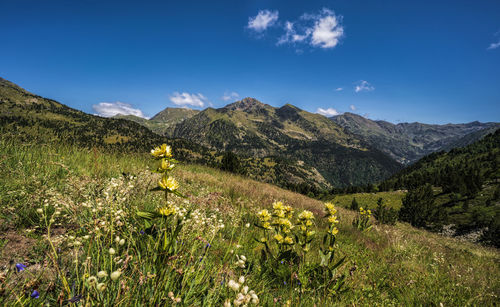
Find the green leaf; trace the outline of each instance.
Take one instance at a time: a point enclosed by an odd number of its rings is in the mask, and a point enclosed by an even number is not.
[[[137,211],[137,215],[142,218],[147,220],[151,220],[161,215],[153,211]]]

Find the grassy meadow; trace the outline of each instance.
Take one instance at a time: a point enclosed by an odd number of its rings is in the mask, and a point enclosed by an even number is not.
[[[177,166],[163,173],[177,180],[166,182],[162,191],[153,191],[163,174],[154,173],[160,160],[153,160],[150,153],[138,154],[92,150],[60,145],[32,145],[1,139],[0,147],[0,305],[18,306],[63,305],[96,306],[124,305],[165,306],[375,306],[409,305],[444,306],[490,306],[498,304],[500,292],[500,252],[496,250],[417,229],[400,222],[394,226],[378,225],[372,217],[371,227],[363,230],[353,224],[359,213],[344,209],[352,200],[352,196],[335,198],[337,208],[327,207],[320,201],[267,184],[199,165],[188,165],[169,160]],[[402,196],[389,194],[384,199],[387,205],[396,207]],[[376,205],[376,200],[367,196],[356,198],[361,206]],[[302,214],[304,209],[315,215]]]

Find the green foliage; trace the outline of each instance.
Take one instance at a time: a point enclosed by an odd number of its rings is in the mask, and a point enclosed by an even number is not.
[[[388,208],[387,206],[383,204],[383,198],[379,198],[377,202],[377,206],[375,210],[374,211],[374,216],[375,218],[379,223],[391,225],[395,225],[396,222],[398,217],[398,211],[392,208]]]
[[[221,169],[227,171],[234,173],[240,173],[243,171],[242,170],[239,159],[238,159],[237,155],[229,151],[228,151],[224,153],[224,154],[221,161]]]
[[[351,210],[357,211],[359,209],[359,205],[356,199],[356,197],[353,197],[350,207]]]
[[[399,212],[399,219],[409,223],[413,226],[418,227],[423,227],[433,229],[437,229],[441,228],[446,218],[446,213],[443,208],[435,203],[433,190],[431,185],[427,184],[426,185],[409,190],[402,202],[402,206]]]

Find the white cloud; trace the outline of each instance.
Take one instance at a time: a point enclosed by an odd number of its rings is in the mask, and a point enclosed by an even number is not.
[[[183,93],[175,92],[170,96],[170,101],[177,105],[187,107],[185,106],[203,107],[208,100],[205,96],[199,93],[197,94],[192,94],[184,92]]]
[[[358,82],[358,83],[355,87],[355,91],[356,93],[364,91],[372,91],[376,88],[373,86],[368,82],[364,80],[362,80]]]
[[[320,108],[319,107],[316,111],[316,113],[329,117],[334,116],[340,114],[338,111],[333,108],[328,108],[326,109]]]
[[[353,105],[349,105],[351,106],[349,108],[353,111],[357,110],[355,109],[357,108]]]
[[[344,31],[342,26],[340,26],[337,18],[332,11],[324,11],[328,14],[315,22],[314,28],[312,32],[312,37],[311,44],[314,46],[318,46],[322,48],[333,48],[338,44],[339,40],[343,35]]]
[[[491,43],[489,47],[488,46],[487,50],[495,49],[499,47],[500,47],[500,41],[496,42],[498,43]]]
[[[249,19],[247,27],[258,32],[260,32],[264,31],[269,27],[276,23],[278,19],[279,11],[260,10],[256,16],[254,17],[249,17]]]
[[[336,91],[339,92],[337,91],[341,91],[344,89],[341,87],[339,87],[334,90]]]
[[[133,115],[144,118],[147,118],[140,109],[133,108],[131,104],[121,102],[117,101],[118,102],[101,102],[92,106],[93,110],[100,116],[106,117],[110,117],[114,116],[118,114],[127,115]]]
[[[342,16],[337,15],[331,10],[324,8],[317,14],[303,14],[298,21],[293,22],[287,21],[283,28],[285,32],[278,40],[278,45],[288,43],[292,44],[303,43],[308,44],[313,47],[317,47],[326,49],[336,47],[344,34],[344,29],[341,24]]]
[[[223,96],[221,98],[222,100],[227,101],[235,100],[239,98],[239,94],[235,92],[225,92]]]

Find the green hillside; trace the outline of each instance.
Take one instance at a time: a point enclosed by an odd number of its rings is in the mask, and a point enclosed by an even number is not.
[[[242,156],[257,157],[281,157],[295,164],[316,170],[319,177],[323,177],[327,184],[321,187],[337,186],[360,185],[384,179],[399,169],[400,165],[386,155],[379,151],[365,146],[361,140],[346,132],[339,126],[324,116],[310,113],[288,104],[280,108],[275,108],[251,98],[246,98],[242,100],[218,109],[209,108],[176,125],[174,136],[184,138],[214,149],[226,151],[232,151]]]
[[[438,220],[429,216],[429,223],[441,226],[449,226],[453,235],[476,235],[481,241],[500,247],[500,129],[495,132],[488,135],[481,140],[462,148],[456,148],[448,152],[440,152],[429,155],[378,185],[380,190],[391,190],[408,189],[412,191],[417,191],[427,184],[433,185],[433,210],[441,216]]]
[[[325,245],[323,238],[331,227],[325,215],[323,203],[305,196],[205,166],[180,164],[169,174],[179,182],[178,191],[187,197],[182,199],[169,192],[167,203],[163,193],[149,191],[156,186],[160,175],[149,171],[157,168],[157,162],[141,153],[110,152],[60,144],[44,145],[22,143],[0,137],[0,267],[0,306],[76,305],[87,306],[222,306],[249,299],[250,306],[491,306],[497,305],[499,292],[500,256],[498,250],[441,236],[400,223],[393,226],[379,225],[372,219],[370,229],[362,231],[351,224],[358,216],[353,212],[339,207],[334,215],[339,222],[336,226],[333,261],[323,260],[319,250]],[[305,209],[312,212],[313,219],[310,250],[306,252],[294,236],[291,245],[281,245],[281,254],[274,233],[268,235],[268,247],[281,258],[268,258],[265,245],[256,241],[265,236],[257,213],[265,208],[274,214],[273,202],[278,200],[291,207],[293,218],[285,219],[295,226],[291,231],[300,238],[299,214]],[[137,211],[174,208],[176,213],[149,221],[139,217]],[[163,237],[167,230],[177,225],[182,220],[182,229],[173,237]]]

